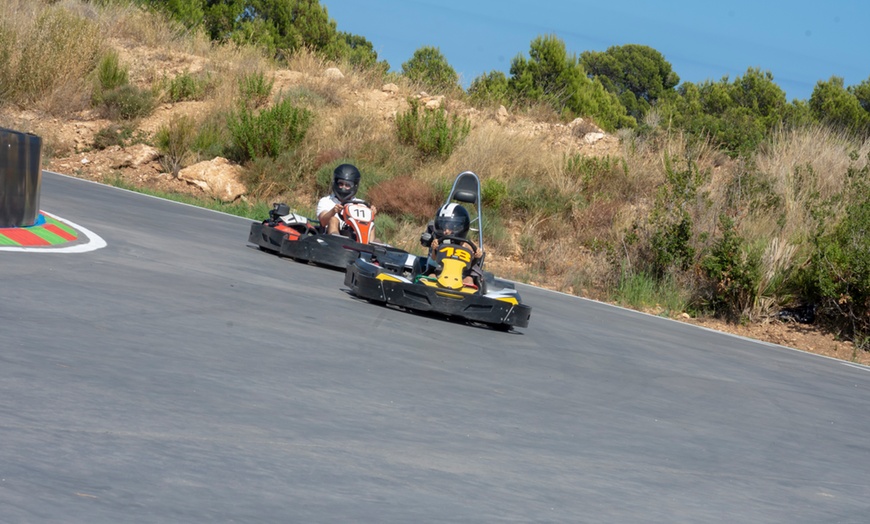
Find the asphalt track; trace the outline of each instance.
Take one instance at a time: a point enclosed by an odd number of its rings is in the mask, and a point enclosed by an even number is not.
[[[0,252],[0,523],[422,523],[426,522],[867,523],[870,516],[870,369],[719,333],[577,298],[519,285],[524,301],[534,307],[529,328],[503,333],[389,309],[354,299],[343,290],[343,273],[280,259],[245,245],[250,221],[53,174],[44,174],[40,208],[87,228],[106,240],[105,248],[83,253]]]

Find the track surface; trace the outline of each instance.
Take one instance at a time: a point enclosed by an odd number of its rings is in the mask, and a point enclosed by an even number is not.
[[[86,254],[0,253],[0,523],[410,522],[638,522],[867,523],[870,511],[870,371],[865,368],[521,285],[524,302],[534,306],[530,328],[507,334],[398,311],[358,301],[343,291],[343,273],[287,261],[245,245],[250,221],[49,173],[43,176],[41,208],[100,234],[108,246]]]

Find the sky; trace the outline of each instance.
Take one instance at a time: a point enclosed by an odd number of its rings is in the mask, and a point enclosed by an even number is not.
[[[512,59],[518,55],[528,57],[531,42],[539,36],[554,35],[564,42],[569,53],[578,56],[584,51],[605,51],[608,47],[635,44],[648,46],[660,52],[682,81],[696,83],[742,77],[750,67],[770,72],[788,100],[808,100],[816,83],[835,76],[843,78],[845,86],[857,85],[870,77],[870,0],[793,0],[732,0],[715,2],[700,0],[668,0],[655,2],[636,0],[539,0],[534,2],[517,0],[320,0],[339,30],[362,36],[372,43],[379,59],[388,61],[392,71],[399,71],[421,46],[437,47],[457,73],[464,88],[479,75],[498,70],[508,75]]]

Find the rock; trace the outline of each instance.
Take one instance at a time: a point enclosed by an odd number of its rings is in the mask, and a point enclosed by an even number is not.
[[[133,168],[137,168],[154,161],[158,160],[161,155],[159,151],[155,148],[144,144],[137,144],[124,149],[124,155],[120,158],[116,159],[111,165],[112,169]]]
[[[178,173],[178,178],[199,187],[208,194],[224,202],[232,202],[240,198],[248,192],[245,187],[239,180],[242,170],[240,166],[233,164],[225,158],[218,157],[212,160],[198,163],[183,169]]]
[[[505,107],[506,106],[500,105],[495,114],[495,118],[498,123],[502,125],[506,123],[509,117],[509,113]]]
[[[583,141],[587,144],[593,144],[597,142],[606,137],[606,134],[601,132],[593,132],[584,134]]]
[[[330,67],[324,71],[324,76],[329,79],[338,80],[345,78],[343,74],[339,69],[334,67]]]
[[[386,93],[395,94],[399,92],[399,87],[394,83],[387,83],[382,86],[381,90]]]

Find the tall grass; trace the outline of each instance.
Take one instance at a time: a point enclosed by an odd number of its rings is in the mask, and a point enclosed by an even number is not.
[[[104,40],[96,23],[61,5],[43,5],[41,9],[34,11],[36,6],[10,0],[6,0],[0,10],[3,16],[0,29],[0,89],[10,101],[19,105],[63,115],[85,107],[89,102],[89,87],[85,78],[95,67],[104,44]]]

